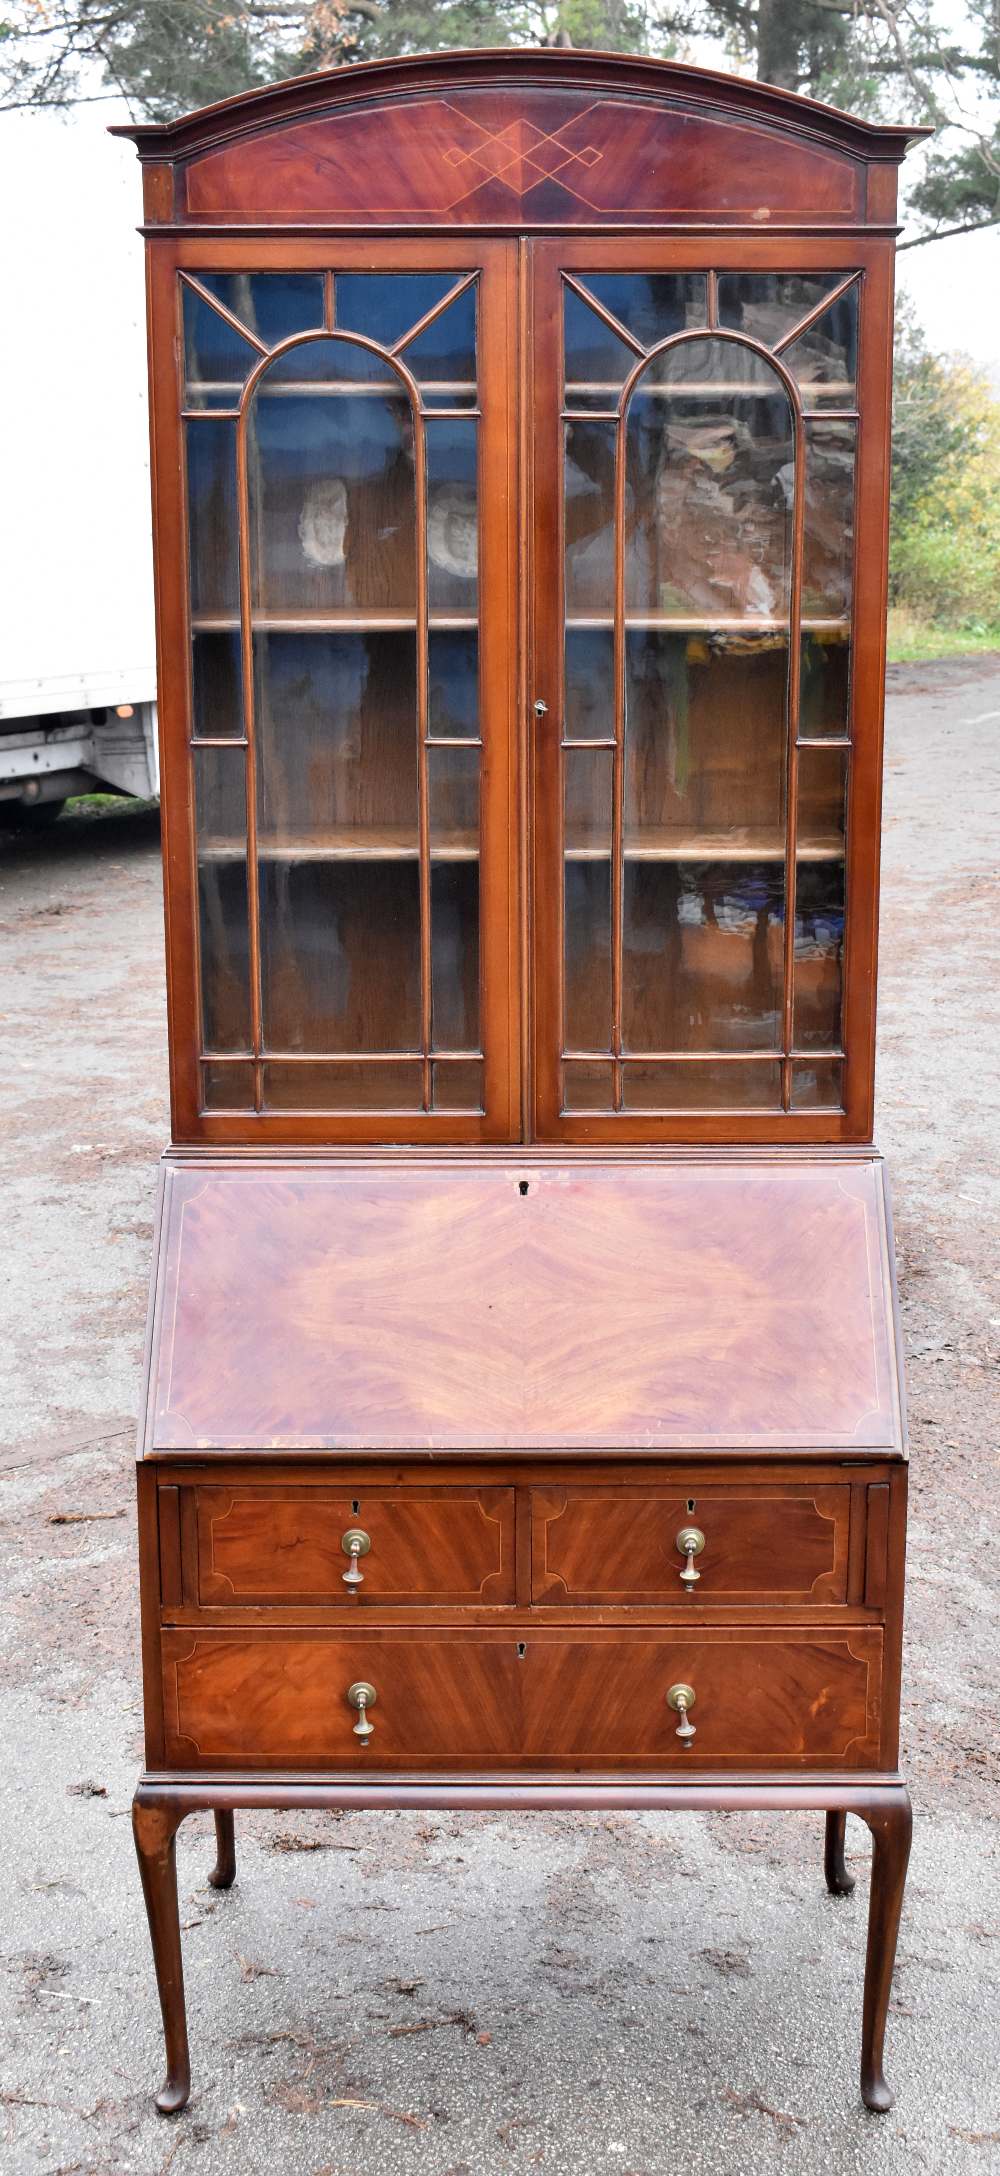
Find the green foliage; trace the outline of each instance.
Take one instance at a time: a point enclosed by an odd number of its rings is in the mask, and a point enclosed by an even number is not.
[[[890,595],[893,603],[917,618],[947,627],[990,625],[1000,620],[1000,407],[984,377],[963,359],[932,354],[909,312],[903,312],[897,328],[890,560]]]

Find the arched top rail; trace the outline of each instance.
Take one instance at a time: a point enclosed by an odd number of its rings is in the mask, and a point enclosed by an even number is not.
[[[608,53],[520,49],[448,53],[358,64],[253,90],[169,123],[116,126],[111,133],[129,137],[158,178],[148,177],[147,216],[152,223],[190,226],[343,224],[526,227],[720,222],[763,230],[786,223],[862,227],[892,219],[891,171],[922,129],[872,124],[773,86],[685,65]],[[873,165],[883,186],[869,185]]]

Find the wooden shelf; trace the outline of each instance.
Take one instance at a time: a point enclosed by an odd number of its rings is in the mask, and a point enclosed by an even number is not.
[[[420,855],[415,831],[391,829],[367,831],[360,827],[346,827],[286,842],[258,838],[257,851],[259,861],[313,864],[328,861],[417,861]],[[470,832],[454,832],[431,843],[431,861],[476,861],[480,852],[477,834]],[[247,845],[243,839],[209,836],[199,841],[198,860],[216,862],[244,860]]]
[[[311,379],[271,381],[263,388],[268,398],[294,396],[371,396],[409,398],[405,384],[388,372],[384,379],[348,380]],[[216,415],[218,410],[198,407],[198,397],[224,395],[238,405],[242,394],[245,381],[189,381],[185,387],[185,403],[194,404],[195,417]],[[468,396],[474,402],[478,389],[474,381],[417,380],[416,384],[423,398]]]
[[[637,614],[626,613],[624,623],[627,631],[659,631],[710,635],[718,633],[746,634],[764,632],[789,633],[788,617],[741,616],[735,617],[705,613],[697,615]],[[845,618],[801,617],[800,632],[838,632],[847,635],[850,631],[850,621]],[[614,628],[614,616],[582,615],[567,615],[566,630],[595,631]]]
[[[636,387],[645,397],[749,398],[774,397],[784,390],[776,376],[773,383],[734,381],[680,381],[668,383],[645,383]],[[827,381],[805,379],[796,382],[804,405],[810,394],[831,398],[836,397],[852,408],[856,392],[854,384],[847,381]],[[586,381],[566,381],[565,396],[567,405],[574,396],[589,395],[609,396],[617,402],[622,389],[622,382]],[[825,416],[827,411],[806,410],[806,420],[812,420],[815,414]],[[581,411],[580,420],[585,419],[589,411]]]
[[[744,838],[725,833],[677,833],[662,829],[649,828],[624,840],[624,856],[629,861],[683,862],[702,861],[755,864],[762,862],[784,863],[786,850],[784,833],[780,830],[761,833],[754,838]],[[797,846],[797,860],[813,862],[844,860],[845,840],[834,833],[811,837],[800,837]],[[567,861],[600,861],[610,859],[610,848],[591,844],[575,845],[571,843],[564,849]]]
[[[416,613],[376,612],[365,614],[342,611],[293,614],[252,613],[251,621],[252,631],[290,633],[356,632],[367,633],[413,629],[417,626]],[[241,621],[238,614],[199,614],[192,615],[191,626],[194,633],[240,632]],[[428,614],[428,626],[431,631],[476,631],[479,623],[476,615]]]

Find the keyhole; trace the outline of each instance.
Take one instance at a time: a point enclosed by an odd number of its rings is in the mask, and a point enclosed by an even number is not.
[[[529,1188],[529,1182],[523,1178],[519,1183],[519,1192],[522,1197],[528,1196]]]
[[[517,1654],[519,1658],[524,1658],[526,1654],[526,1643],[522,1642],[517,1642]]]
[[[687,1510],[688,1514],[694,1514],[696,1507],[696,1503],[695,1499],[687,1499]],[[356,1505],[354,1509],[358,1509]]]
[[[353,1515],[357,1516],[360,1512],[360,1499],[353,1499],[351,1507]],[[689,1508],[693,1508],[693,1506],[689,1506]]]

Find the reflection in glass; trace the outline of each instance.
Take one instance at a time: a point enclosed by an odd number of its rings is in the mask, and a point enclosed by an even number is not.
[[[613,421],[575,421],[565,425],[565,603],[569,616],[592,614],[610,618],[614,603],[614,533],[616,425]]]
[[[720,326],[744,333],[772,349],[840,283],[841,274],[826,272],[818,274],[744,272],[737,274],[720,273],[718,280],[718,310]]]
[[[369,1061],[339,1064],[268,1062],[263,1065],[263,1108],[287,1111],[349,1111],[392,1110],[415,1111],[421,1109],[422,1069],[419,1061],[388,1064]]]
[[[859,290],[856,282],[795,342],[784,353],[783,359],[797,381],[803,406],[807,410],[854,408],[856,401]]]
[[[479,1046],[479,860],[470,858],[459,861],[431,861],[432,998],[432,1044],[435,1049],[475,1051]]]
[[[612,1065],[609,1060],[566,1060],[562,1066],[563,1082],[562,1101],[564,1109],[612,1111],[613,1105]]]
[[[794,993],[793,1046],[800,1050],[837,1050],[841,1042],[841,1013],[845,891],[844,861],[800,859],[797,867],[794,949]]]
[[[615,406],[620,388],[636,363],[636,354],[570,286],[564,287],[564,344],[566,399],[568,406],[582,405],[581,396],[586,396],[586,405]]]
[[[725,863],[626,860],[623,899],[623,1044],[629,1052],[779,1049],[783,977],[783,862]]]
[[[192,751],[198,868],[199,950],[203,1050],[217,1052],[244,1051],[251,1047],[246,842],[245,759],[242,748],[227,749],[202,748]]]
[[[395,345],[458,284],[461,273],[450,271],[436,274],[368,273],[357,274],[339,273],[335,279],[335,321],[338,329],[358,332],[388,348]]]
[[[291,615],[340,611],[414,613],[416,608],[415,495],[413,422],[409,402],[395,386],[375,392],[298,394],[282,392],[280,372],[272,391],[270,369],[266,370],[252,399],[248,435],[248,470],[253,604],[256,611]],[[324,356],[335,383],[342,383],[347,363],[356,363],[360,382],[369,372],[372,358],[347,342],[312,342],[311,354]],[[285,372],[304,349],[288,350],[281,368]]]
[[[781,1068],[779,1062],[705,1061],[655,1063],[627,1061],[623,1068],[623,1103],[625,1110],[673,1111],[758,1109],[781,1110]]]
[[[804,633],[802,637],[800,685],[800,735],[803,739],[846,737],[849,732],[850,670],[850,644],[847,629],[830,629]]]
[[[474,419],[428,415],[425,425],[427,476],[427,564],[429,609],[472,614],[476,609],[478,578],[478,522],[477,425]]]
[[[194,633],[192,647],[192,729],[194,737],[242,737],[244,729],[240,636],[234,632]]]
[[[371,632],[256,633],[254,639],[255,701],[258,754],[258,834],[260,841],[382,852],[417,849],[416,633],[411,628]]]
[[[420,968],[418,863],[414,860],[260,859],[262,999],[265,1046],[272,1050],[357,1053],[420,1049]]]
[[[768,362],[735,343],[704,339],[682,344],[655,358],[633,390],[626,417],[625,608],[634,615],[659,615],[784,618],[789,607],[794,456],[793,418],[788,396]]]
[[[182,283],[185,361],[185,406],[209,409],[218,407],[235,408],[245,380],[260,358],[258,349],[245,339],[186,283]]]
[[[695,635],[631,629],[626,642],[625,823],[626,850],[727,850],[745,858],[783,851],[788,643],[785,633],[742,633],[708,629]]]
[[[567,853],[609,854],[611,847],[612,817],[612,751],[603,749],[569,749],[564,752],[564,841]]]
[[[840,1109],[843,1105],[843,1066],[840,1060],[817,1058],[807,1062],[793,1061],[791,1072],[791,1109],[824,1108]]]
[[[428,751],[430,840],[432,855],[474,854],[478,851],[480,758],[478,748],[441,746]]]
[[[705,326],[707,313],[707,283],[704,273],[636,274],[587,273],[582,276],[581,284],[606,308],[643,348],[648,349],[677,333]]]
[[[482,1113],[484,1098],[484,1069],[481,1061],[435,1062],[433,1066],[432,1107],[436,1110],[446,1110]]]
[[[476,629],[452,630],[431,628],[428,643],[428,730],[431,737],[474,738],[479,736],[479,699],[478,634]]]
[[[236,423],[207,417],[186,423],[185,432],[191,609],[194,615],[237,616],[239,603],[236,489]]]
[[[610,857],[597,860],[566,860],[564,866],[564,1003],[563,1041],[566,1049],[600,1049],[609,1047],[611,1016],[611,902]]]
[[[566,626],[565,643],[564,736],[568,739],[613,739],[615,717],[614,694],[614,637],[612,628],[589,629]]]
[[[414,340],[401,351],[402,358],[425,394],[436,389],[441,398],[474,399],[476,391],[476,287],[468,287]]]
[[[847,752],[839,747],[811,747],[800,749],[798,759],[798,852],[805,857],[843,859],[846,825]]]
[[[319,329],[323,326],[324,282],[322,273],[209,273],[198,271],[199,283],[218,298],[231,313],[269,349],[300,332]]]
[[[850,422],[810,419],[806,420],[805,513],[802,610],[805,616],[841,618],[850,611],[853,569],[853,513],[856,425]]]
[[[221,1063],[206,1061],[201,1068],[202,1092],[202,1106],[207,1112],[254,1109],[254,1080],[252,1063],[233,1062]]]

